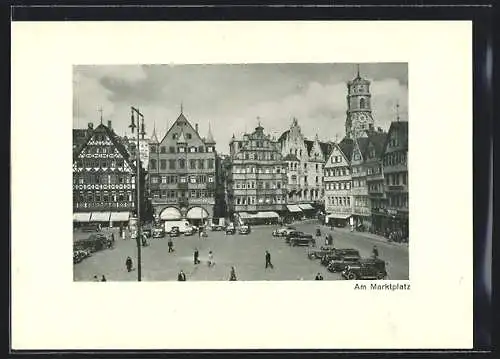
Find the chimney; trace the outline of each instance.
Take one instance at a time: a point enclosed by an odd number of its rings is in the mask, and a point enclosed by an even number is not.
[[[112,127],[112,123],[111,120],[108,120],[108,127],[111,131]]]
[[[195,126],[195,130],[198,135],[198,123],[196,123]]]
[[[88,129],[92,130],[93,128],[93,124],[94,123],[90,122],[88,124]]]

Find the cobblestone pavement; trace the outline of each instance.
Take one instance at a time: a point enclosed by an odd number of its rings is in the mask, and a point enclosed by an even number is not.
[[[235,267],[238,280],[312,280],[319,271],[326,280],[338,280],[342,277],[336,273],[330,273],[317,261],[307,259],[307,247],[291,247],[285,243],[284,239],[272,237],[271,232],[277,226],[254,226],[250,235],[227,235],[223,232],[209,232],[207,238],[200,238],[196,235],[174,238],[175,253],[168,253],[168,237],[161,239],[150,239],[150,246],[142,248],[142,281],[162,281],[177,280],[177,274],[182,269],[186,274],[188,280],[212,281],[217,280],[228,281],[231,266]],[[115,234],[116,242],[115,248],[96,253],[74,266],[74,281],[91,281],[94,275],[100,276],[104,274],[108,281],[137,281],[137,271],[127,272],[125,268],[125,258],[130,255],[136,267],[137,248],[135,240],[121,240]],[[334,244],[340,248],[357,248],[363,256],[369,256],[375,243],[379,249],[380,257],[388,262],[389,279],[408,279],[408,248],[395,246],[367,238],[350,232],[333,230]],[[315,222],[309,221],[296,224],[299,229],[313,234],[318,226]],[[270,251],[275,269],[265,269],[265,250]],[[208,268],[207,259],[209,249],[213,251],[216,265]],[[193,252],[196,247],[199,251],[201,263],[196,266],[193,262]],[[321,226],[323,237],[330,230],[326,227]]]

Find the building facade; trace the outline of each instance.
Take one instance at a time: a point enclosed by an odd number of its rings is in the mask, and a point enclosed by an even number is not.
[[[287,191],[287,201],[289,205],[298,205],[301,210],[313,209],[323,209],[324,203],[325,191],[323,183],[323,171],[326,159],[332,147],[332,143],[323,142],[319,141],[318,134],[313,141],[306,139],[303,135],[297,120],[294,118],[289,129],[282,134],[278,140],[282,156],[287,165],[287,176],[288,180]]]
[[[352,214],[352,202],[353,204],[351,189],[352,182],[351,167],[351,161],[354,144],[353,140],[349,138],[345,138],[339,143],[334,145],[329,157],[326,162],[324,170],[325,201],[326,223],[335,226],[343,227],[348,225]]]
[[[207,223],[207,219],[214,218],[215,196],[217,175],[216,170],[216,152],[215,147],[216,143],[209,128],[207,138],[202,138],[198,131],[198,125],[193,127],[182,112],[169,129],[161,141],[157,141],[156,133],[149,142],[149,185],[153,212],[163,220],[175,220],[183,218],[196,225]]]
[[[379,210],[385,208],[385,204],[386,198],[384,188],[384,175],[382,162],[385,142],[388,133],[382,132],[379,128],[379,132],[374,132],[369,135],[367,149],[365,155],[364,165],[366,169],[366,178],[371,216],[371,230],[377,233],[380,229],[380,222],[377,214]]]
[[[136,215],[137,194],[136,185],[136,168],[126,149],[110,127],[100,124],[74,154],[73,161],[73,206],[75,222],[95,222],[108,223],[127,222],[130,216]],[[140,171],[140,185],[144,184],[144,171]],[[144,198],[142,190],[139,197],[142,205]]]
[[[385,194],[386,198],[385,207],[379,210],[382,218],[380,220],[380,229],[386,232],[400,232],[403,238],[408,238],[409,233],[408,213],[409,215],[408,180],[408,122],[392,122],[385,142],[382,161],[385,185]]]
[[[247,220],[251,218],[275,218],[286,211],[286,202],[287,172],[286,165],[281,154],[279,143],[264,133],[264,128],[259,124],[252,133],[243,135],[239,140],[233,137],[230,143],[230,164],[228,170],[227,187],[229,216],[236,219]]]
[[[366,150],[368,143],[368,136],[365,130],[364,134],[360,134],[354,141],[353,151],[351,163],[352,179],[352,210],[353,224],[355,228],[362,226],[369,229],[371,221],[371,212],[368,194],[367,180],[367,173],[366,168],[364,165]]]
[[[371,104],[370,81],[361,77],[358,66],[357,76],[352,80],[347,83],[347,100],[348,108],[346,114],[346,120],[345,127],[346,137],[354,139],[360,136],[363,136],[364,131],[370,130],[374,130],[374,120],[372,115]]]

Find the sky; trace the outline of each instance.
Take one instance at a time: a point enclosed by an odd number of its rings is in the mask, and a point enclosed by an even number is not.
[[[129,135],[130,106],[138,107],[144,116],[147,137],[151,136],[154,126],[160,141],[179,114],[182,106],[184,114],[194,127],[197,122],[201,136],[206,136],[210,124],[218,152],[228,153],[231,136],[241,137],[244,132],[252,132],[260,120],[265,132],[277,137],[289,128],[293,118],[297,118],[303,134],[311,140],[317,135],[321,141],[340,140],[345,134],[347,82],[356,76],[357,64],[336,64],[266,64],[202,65],[124,65],[102,66],[79,65],[73,67],[73,128],[86,128],[90,121],[96,126],[100,123],[101,109],[104,125],[111,121],[113,128],[118,135]],[[408,67],[406,63],[360,63],[360,75],[371,81],[372,111],[376,127],[387,129],[397,116],[397,105],[399,102],[399,116],[402,121],[408,121]]]

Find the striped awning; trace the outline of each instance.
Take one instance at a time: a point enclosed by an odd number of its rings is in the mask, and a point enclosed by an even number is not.
[[[291,212],[300,212],[302,211],[298,205],[287,205],[287,209]]]
[[[110,221],[115,221],[119,222],[124,221],[128,221],[130,217],[130,212],[111,212],[110,219]]]
[[[275,212],[270,211],[267,211],[263,212],[258,212],[256,217],[259,218],[279,218],[279,215]]]
[[[160,217],[161,220],[178,220],[182,218],[180,211],[176,208],[172,207],[167,207],[161,212]]]
[[[209,216],[207,211],[201,207],[195,207],[193,208],[192,208],[187,212],[186,217],[189,219],[205,219]]]
[[[314,208],[309,204],[299,204],[299,208],[303,210],[314,210]]]
[[[108,222],[110,219],[110,212],[92,212],[91,219],[92,222]]]
[[[76,222],[90,222],[91,212],[81,212],[79,213],[74,213],[73,216],[73,221]]]

